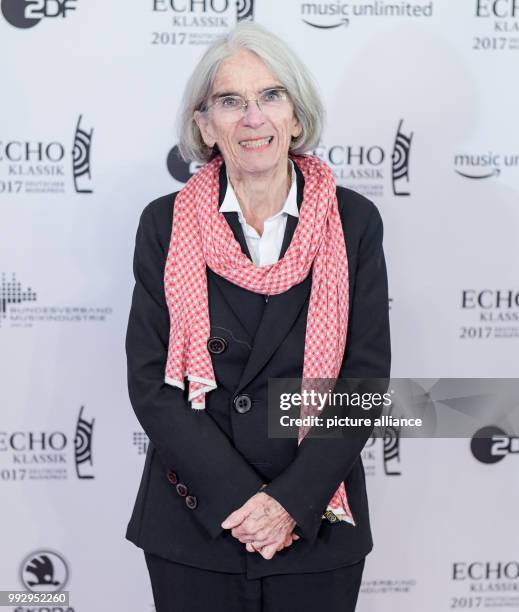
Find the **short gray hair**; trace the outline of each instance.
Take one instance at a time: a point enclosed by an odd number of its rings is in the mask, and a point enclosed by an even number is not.
[[[244,48],[257,55],[280,81],[287,90],[294,106],[295,115],[302,127],[301,134],[291,142],[290,151],[295,154],[301,154],[318,146],[324,122],[324,109],[314,81],[308,70],[294,52],[277,36],[259,24],[251,22],[242,22],[227,34],[218,38],[209,46],[196,66],[186,85],[179,114],[178,130],[179,134],[179,151],[184,160],[206,162],[214,156],[214,150],[206,146],[193,116],[195,111],[203,109],[209,98],[218,68],[223,61]]]

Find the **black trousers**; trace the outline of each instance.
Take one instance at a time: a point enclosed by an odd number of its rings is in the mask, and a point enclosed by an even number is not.
[[[156,555],[145,552],[145,558],[150,576],[156,612],[316,612],[320,610],[329,610],[335,612],[354,612],[360,587],[365,559],[355,564],[328,571],[302,574],[274,575],[256,579],[247,579],[246,574],[233,574],[207,570],[173,562]]]

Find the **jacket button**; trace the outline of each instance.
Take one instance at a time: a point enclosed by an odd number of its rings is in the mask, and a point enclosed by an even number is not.
[[[191,509],[195,509],[197,506],[197,499],[196,497],[192,495],[188,495],[185,499],[186,505]]]
[[[178,483],[176,486],[177,493],[181,496],[184,497],[187,495],[188,491],[188,489],[186,485],[182,483]]]
[[[178,477],[176,473],[172,470],[168,470],[167,474],[167,478],[171,484],[172,484],[176,485],[178,481]]]
[[[207,343],[207,347],[210,353],[215,354],[220,354],[224,352],[228,347],[228,343],[225,338],[213,336],[208,339]]]
[[[252,403],[250,396],[246,394],[242,394],[235,397],[234,402],[234,407],[237,412],[242,414],[247,412],[251,409]]]

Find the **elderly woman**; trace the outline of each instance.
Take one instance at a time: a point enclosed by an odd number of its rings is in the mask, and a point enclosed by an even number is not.
[[[365,558],[372,548],[364,472],[360,454],[371,430],[353,438],[270,437],[267,420],[267,384],[269,378],[389,377],[390,361],[387,279],[382,243],[383,225],[376,205],[353,191],[337,186],[328,165],[308,152],[318,145],[324,112],[315,86],[303,64],[281,40],[260,26],[246,22],[209,46],[190,78],[183,101],[180,146],[183,157],[205,163],[181,190],[153,201],[143,210],[137,231],[134,264],[135,285],[126,339],[129,394],[133,408],[150,441],[142,478],[126,537],[144,551],[157,612],[278,612],[328,610],[347,612],[355,609]]]

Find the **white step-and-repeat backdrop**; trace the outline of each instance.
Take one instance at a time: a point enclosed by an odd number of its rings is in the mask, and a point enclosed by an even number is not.
[[[0,76],[0,485],[2,494],[0,589],[24,589],[41,580],[71,591],[71,609],[78,612],[151,611],[154,604],[142,552],[123,538],[142,470],[146,441],[127,399],[124,338],[133,282],[131,265],[138,218],[143,207],[156,197],[179,189],[196,168],[176,159],[175,115],[186,79],[207,44],[242,19],[254,19],[281,36],[299,53],[317,79],[328,112],[327,124],[317,153],[333,167],[339,183],[362,192],[376,203],[383,217],[389,279],[394,377],[516,377],[519,373],[519,289],[518,266],[519,208],[519,0],[348,1],[344,2],[193,0],[0,0]],[[458,608],[519,609],[519,463],[518,440],[504,435],[505,442],[483,454],[471,452],[471,439],[371,440],[364,450],[375,544],[367,562],[358,608],[362,612],[438,612]],[[61,612],[62,607],[37,607],[32,610]]]

